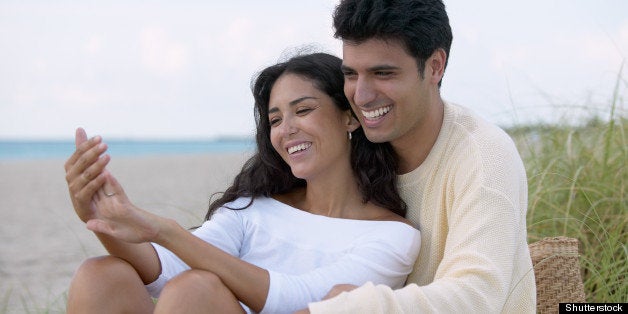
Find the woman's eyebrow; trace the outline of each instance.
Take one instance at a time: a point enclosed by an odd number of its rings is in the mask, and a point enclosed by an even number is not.
[[[309,96],[303,96],[289,102],[289,105],[292,106],[296,105],[305,100],[310,99],[318,99],[317,97]],[[279,111],[279,108],[277,107],[273,107],[269,109],[269,114],[274,113]]]
[[[310,99],[317,99],[316,97],[310,96],[304,96],[299,98],[298,98],[294,100],[289,103],[290,106],[293,106],[305,100]]]

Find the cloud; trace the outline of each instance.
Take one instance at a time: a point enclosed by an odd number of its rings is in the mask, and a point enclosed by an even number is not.
[[[88,41],[84,44],[83,49],[87,54],[93,55],[98,54],[102,49],[102,39],[98,36],[93,36],[88,39]]]
[[[210,1],[137,3],[113,0],[96,4],[0,1],[0,12],[9,12],[0,19],[0,120],[0,137],[28,134],[44,136],[66,136],[78,124],[119,135],[156,136],[210,136],[216,134],[249,133],[253,126],[249,85],[252,75],[278,60],[284,52],[312,43],[318,43],[320,48],[341,56],[341,42],[333,38],[331,15],[338,0],[249,2],[245,1]],[[554,95],[577,95],[576,100],[582,99],[581,94],[592,88],[605,97],[614,84],[619,65],[628,53],[628,21],[620,8],[625,2],[616,1],[610,4],[561,0],[549,3],[541,0],[516,4],[490,0],[473,1],[447,0],[454,36],[454,45],[443,89],[449,98],[470,106],[476,105],[493,121],[497,113],[504,112],[511,101],[527,105],[535,103],[540,89]],[[59,117],[48,123],[29,123],[32,114]]]
[[[164,77],[179,74],[185,69],[189,63],[188,48],[183,44],[174,40],[170,34],[162,28],[158,27],[149,27],[141,30],[139,35],[140,39],[140,52],[141,64],[148,70],[157,75]]]

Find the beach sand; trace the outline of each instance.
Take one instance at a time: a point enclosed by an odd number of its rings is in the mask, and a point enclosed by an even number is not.
[[[63,165],[65,160],[49,160],[17,161],[0,161],[0,260],[0,313],[64,313],[68,287],[74,271],[85,258],[107,254],[96,238],[75,215],[68,194]],[[233,179],[250,153],[232,153],[200,155],[112,158],[109,169],[125,189],[128,196],[139,207],[164,216],[176,219],[183,227],[190,227],[200,225],[206,212],[210,195],[224,190]]]

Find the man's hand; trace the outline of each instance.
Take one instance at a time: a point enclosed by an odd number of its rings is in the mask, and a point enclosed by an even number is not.
[[[342,293],[343,292],[349,292],[359,287],[354,285],[348,284],[338,284],[333,287],[323,299],[324,300],[330,299]]]
[[[342,293],[343,292],[349,292],[359,287],[354,285],[348,284],[338,284],[333,287],[323,299],[323,300],[327,300],[332,298]],[[310,313],[309,309],[303,309],[293,313],[294,314],[310,314]]]

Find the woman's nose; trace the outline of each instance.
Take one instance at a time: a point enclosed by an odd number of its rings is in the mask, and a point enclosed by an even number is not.
[[[293,118],[289,117],[284,117],[282,122],[280,126],[281,132],[283,136],[289,136],[294,134],[297,133],[298,129],[295,125],[295,122]]]

